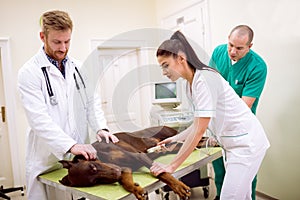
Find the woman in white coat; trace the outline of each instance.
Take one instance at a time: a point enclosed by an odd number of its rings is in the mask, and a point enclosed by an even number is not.
[[[270,145],[262,126],[258,120],[245,103],[241,100],[230,86],[217,71],[207,66],[201,62],[188,42],[182,33],[178,31],[173,34],[170,40],[164,41],[157,50],[157,59],[163,70],[163,74],[173,81],[181,77],[187,81],[186,91],[188,98],[192,101],[194,109],[194,122],[189,128],[177,135],[162,141],[159,145],[175,141],[184,141],[184,144],[172,162],[167,165],[155,162],[151,168],[151,172],[155,175],[165,172],[173,173],[191,153],[194,149],[207,129],[210,129],[214,137],[223,149],[223,154],[226,173],[220,198],[224,200],[238,200],[251,199],[251,182],[258,171],[267,149]]]
[[[18,78],[18,85],[22,101],[30,128],[29,129],[27,135],[26,170],[27,194],[29,200],[40,200],[47,199],[47,194],[45,188],[37,179],[38,175],[45,172],[59,168],[60,164],[56,161],[66,158],[70,153],[76,155],[83,155],[87,159],[96,159],[96,150],[89,143],[87,124],[89,122],[91,129],[97,133],[97,139],[100,140],[102,136],[108,141],[117,142],[118,140],[114,135],[109,132],[99,98],[91,92],[86,92],[84,88],[93,88],[88,86],[88,83],[77,70],[79,66],[76,61],[67,55],[70,44],[73,25],[68,13],[61,11],[50,11],[43,14],[41,20],[42,30],[40,33],[40,37],[44,45],[19,71]],[[78,93],[76,89],[78,85]]]

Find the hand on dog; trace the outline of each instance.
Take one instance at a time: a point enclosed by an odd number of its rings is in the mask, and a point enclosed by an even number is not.
[[[109,143],[110,139],[113,143],[117,143],[119,140],[116,136],[109,132],[105,130],[99,130],[96,135],[96,137],[99,143],[100,142],[102,141],[102,137],[105,138],[106,143]]]
[[[90,144],[77,144],[73,145],[70,149],[70,152],[75,155],[82,155],[84,156],[86,160],[95,160],[97,157],[97,152],[94,147]]]
[[[155,176],[157,176],[162,173],[165,172],[171,173],[171,174],[175,171],[169,167],[171,167],[170,165],[166,165],[161,163],[155,162],[154,161],[150,169],[151,173]]]
[[[168,144],[172,142],[175,142],[173,137],[168,137],[170,138],[167,138],[157,143],[157,146],[162,146],[160,145]]]

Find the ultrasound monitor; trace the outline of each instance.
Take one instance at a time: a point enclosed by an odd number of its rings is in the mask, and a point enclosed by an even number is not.
[[[181,102],[181,90],[179,82],[176,82],[166,81],[164,82],[159,82],[153,83],[153,98],[152,103],[154,104],[158,104],[162,106],[173,105],[171,106],[179,105]]]

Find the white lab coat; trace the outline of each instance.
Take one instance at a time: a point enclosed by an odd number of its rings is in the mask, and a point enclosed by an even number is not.
[[[256,117],[245,103],[235,92],[225,79],[222,78],[221,75],[216,72],[205,70],[196,70],[191,88],[187,84],[187,91],[188,97],[192,100],[195,111],[195,117],[211,117],[209,128],[214,136],[227,154],[234,154],[230,158],[232,162],[241,162],[246,163],[252,161],[252,157],[259,153],[266,151],[269,148],[270,144],[262,126]],[[228,155],[224,156],[225,159]]]
[[[235,92],[225,79],[223,79],[219,73],[208,70],[196,70],[193,80],[192,86],[187,85],[187,95],[193,103],[195,113],[195,117],[210,117],[209,129],[214,137],[223,148],[223,157],[225,165],[226,173],[221,193],[221,199],[251,199],[251,182],[258,171],[266,151],[271,146],[263,128],[259,121],[243,101]]]
[[[75,71],[75,60],[69,57],[65,67],[65,79],[57,68],[49,62],[42,47],[38,53],[34,56],[19,70],[18,79],[18,85],[22,101],[30,128],[27,133],[26,172],[27,191],[29,200],[40,200],[47,199],[45,191],[42,184],[37,181],[37,177],[42,173],[62,167],[57,161],[66,158],[68,150],[76,143],[89,143],[87,123],[89,120],[92,131],[108,128],[101,107],[101,102],[97,95],[91,94],[86,96],[82,84],[78,75]],[[43,67],[47,67],[48,74],[51,86],[58,103],[57,105],[51,105],[44,76],[41,69]],[[73,74],[75,74],[80,85],[82,98],[76,89]],[[89,81],[85,81],[86,86]]]

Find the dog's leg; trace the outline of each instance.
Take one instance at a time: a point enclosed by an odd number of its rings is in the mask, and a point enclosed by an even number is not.
[[[157,176],[157,178],[168,185],[176,194],[180,196],[181,199],[189,199],[191,195],[191,189],[186,185],[182,182],[172,176],[170,173],[164,172]],[[140,154],[136,154],[135,158],[141,162],[145,164],[144,165],[150,169],[151,166],[153,162],[145,153],[138,153]],[[131,152],[130,154],[132,154]]]
[[[156,177],[158,178],[165,183],[178,195],[179,195],[180,199],[189,199],[191,195],[191,189],[182,182],[175,178],[169,173],[165,172],[164,172],[160,174]]]
[[[125,190],[134,194],[138,200],[146,200],[147,198],[147,194],[141,186],[133,181],[132,172],[130,168],[122,168],[122,172],[121,177],[119,181],[119,183],[123,186]]]

